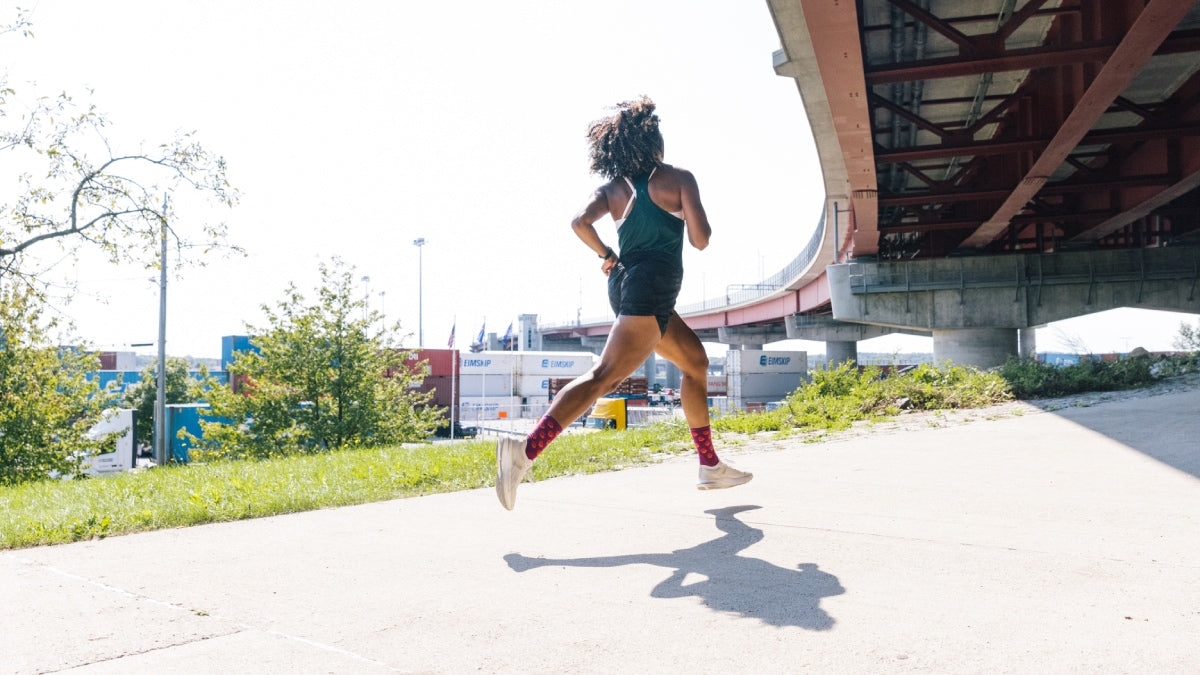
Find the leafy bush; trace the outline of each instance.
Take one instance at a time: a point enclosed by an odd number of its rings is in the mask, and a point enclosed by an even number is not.
[[[89,438],[88,433],[112,398],[111,394],[87,378],[87,373],[98,369],[99,361],[95,354],[71,347],[60,347],[51,343],[50,334],[56,321],[42,318],[42,300],[28,285],[0,282],[0,486],[43,480],[55,474],[80,476],[81,463],[108,440]]]
[[[377,312],[366,312],[364,297],[354,290],[352,269],[335,260],[334,266],[320,265],[323,283],[315,303],[311,303],[292,285],[276,310],[263,306],[269,325],[265,330],[249,329],[256,352],[238,352],[228,371],[232,377],[245,377],[245,391],[217,388],[208,393],[209,409],[201,423],[204,439],[193,439],[197,458],[251,457],[264,458],[356,447],[372,447],[426,439],[440,421],[443,411],[428,404],[433,395],[416,390],[429,367],[411,368],[405,363],[411,353],[397,347],[390,336],[399,330],[398,322],[391,332],[373,333],[381,318]]]
[[[736,413],[715,418],[713,424],[715,430],[739,433],[793,429],[836,431],[847,428],[855,422],[897,414],[901,409],[929,410],[986,406],[1010,399],[1012,394],[1008,385],[998,374],[946,364],[941,367],[924,364],[906,372],[885,376],[879,367],[858,368],[846,362],[835,367],[812,370],[810,381],[785,398],[780,407],[763,413]]]
[[[1147,385],[1156,379],[1154,365],[1159,362],[1148,357],[1122,359],[1115,362],[1104,362],[1094,359],[1082,360],[1078,363],[1060,367],[1041,363],[1033,359],[1010,358],[999,372],[1010,385],[1014,394],[1020,398],[1050,398],[1092,391],[1108,391],[1135,388]]]

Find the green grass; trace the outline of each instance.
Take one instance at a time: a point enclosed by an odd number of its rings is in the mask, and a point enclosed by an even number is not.
[[[166,466],[148,470],[77,481],[47,481],[0,488],[0,549],[63,543],[128,533],[258,517],[444,492],[492,486],[495,470],[494,441],[480,440],[446,444],[349,450],[259,461],[225,461],[202,464]],[[534,467],[535,479],[571,474],[597,472],[653,462],[664,453],[690,451],[690,440],[681,424],[626,431],[563,435]]]
[[[226,461],[166,467],[80,481],[44,481],[0,488],[0,550],[75,541],[150,530],[234,520],[490,486],[495,478],[494,442],[483,440],[443,444],[347,450],[263,460]],[[877,369],[838,368],[813,371],[811,381],[788,397],[780,408],[766,413],[729,415],[713,418],[713,429],[723,436],[719,447],[737,447],[745,436],[767,431],[783,435],[798,433],[808,442],[860,422],[884,419],[905,409],[934,410],[981,407],[1011,399],[1015,388],[1024,397],[1060,391],[1064,375],[1028,362],[1008,365],[1007,376],[958,367],[921,366],[903,375],[882,378]],[[534,466],[534,479],[599,472],[656,462],[666,455],[692,452],[691,440],[682,419],[627,431],[563,435]],[[1064,374],[1072,386],[1091,386],[1101,390],[1135,386],[1147,377],[1197,371],[1194,357],[1188,362],[1147,364],[1123,363],[1091,366]]]

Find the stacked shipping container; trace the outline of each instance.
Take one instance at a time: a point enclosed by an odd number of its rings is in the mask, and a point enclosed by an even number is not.
[[[572,379],[587,372],[593,367],[596,357],[589,352],[480,352],[461,356],[458,382],[462,392],[460,407],[470,419],[494,419],[498,417],[518,417],[522,405],[545,404],[550,398],[550,380],[557,378]]]
[[[749,404],[761,404],[782,399],[788,394],[800,387],[807,372],[807,352],[798,351],[732,350],[726,353],[726,368],[730,405],[735,408],[745,408]]]

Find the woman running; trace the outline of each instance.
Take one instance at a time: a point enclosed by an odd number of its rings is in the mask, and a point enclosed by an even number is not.
[[[587,410],[600,396],[611,392],[654,352],[676,365],[682,372],[681,403],[700,460],[698,489],[729,488],[749,481],[753,474],[735,469],[719,459],[713,446],[707,404],[707,355],[698,337],[673,310],[683,277],[682,250],[684,232],[695,249],[706,249],[712,232],[692,173],[663,163],[664,147],[654,103],[647,97],[616,105],[616,114],[590,123],[588,131],[591,170],[607,179],[571,223],[572,230],[602,261],[601,270],[608,278],[608,295],[616,319],[597,365],[561,390],[535,428],[525,439],[503,438],[497,444],[497,494],[504,508],[513,509],[517,488],[536,458],[559,433]],[[603,242],[593,224],[607,213],[617,226],[619,254]]]

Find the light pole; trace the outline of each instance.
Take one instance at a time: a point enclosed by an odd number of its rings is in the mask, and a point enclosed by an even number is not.
[[[419,261],[418,296],[418,306],[419,310],[418,319],[418,347],[423,349],[423,247],[426,242],[425,238],[418,238],[413,241],[414,245],[418,247]]]
[[[168,207],[168,199],[164,195],[163,214],[160,220],[161,225],[160,244],[159,318],[157,348],[156,397],[154,419],[154,448],[156,464],[162,467],[170,458],[170,450],[167,446],[168,429],[167,428],[165,395],[166,391],[166,347],[167,267],[168,224],[166,215]]]

